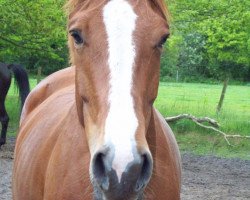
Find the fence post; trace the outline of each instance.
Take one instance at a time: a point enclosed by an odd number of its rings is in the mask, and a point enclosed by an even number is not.
[[[179,71],[177,69],[176,78],[176,82],[179,82]]]
[[[42,67],[38,67],[37,76],[37,84],[41,81]]]

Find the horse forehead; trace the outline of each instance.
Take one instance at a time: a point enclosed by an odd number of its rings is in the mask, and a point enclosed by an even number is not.
[[[136,18],[136,14],[135,14],[133,6],[131,5],[129,1],[125,0],[113,0],[109,1],[105,4],[103,9],[104,11],[104,18],[109,18],[108,20],[112,22],[113,23],[112,25],[121,27],[122,26],[126,26],[126,22],[125,24],[124,22],[125,20],[128,24],[130,22],[131,24],[131,17],[132,19]],[[123,22],[123,23],[119,23],[119,22]],[[127,25],[128,27],[129,25],[129,24]],[[104,20],[105,22],[105,19]]]

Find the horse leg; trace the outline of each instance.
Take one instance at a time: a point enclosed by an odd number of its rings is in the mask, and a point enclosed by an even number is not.
[[[5,116],[0,119],[1,121],[2,128],[1,132],[0,143],[0,147],[6,143],[6,136],[9,120],[9,118],[6,112],[5,115]]]
[[[6,110],[5,106],[5,102],[8,91],[10,87],[11,81],[11,74],[9,70],[7,71],[5,71],[4,77],[0,72],[0,120],[2,128],[1,133],[0,142],[0,146],[6,143],[6,137],[9,120],[9,117]],[[8,67],[4,68],[7,69],[7,68]]]

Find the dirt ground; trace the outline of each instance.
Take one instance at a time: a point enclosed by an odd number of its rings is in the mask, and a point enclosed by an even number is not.
[[[182,154],[183,170],[182,200],[250,200],[250,161],[248,161],[237,159],[225,159],[212,156],[198,156],[187,153]],[[11,200],[11,173],[13,158],[13,153],[15,138],[10,138],[7,145],[4,146],[0,151],[0,200]]]

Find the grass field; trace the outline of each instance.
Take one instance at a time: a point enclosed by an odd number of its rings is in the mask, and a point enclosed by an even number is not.
[[[198,84],[186,83],[161,83],[160,86],[158,98],[155,104],[156,106],[164,116],[170,116],[182,113],[189,113],[199,117],[206,116],[216,119],[221,124],[221,130],[227,133],[232,134],[250,135],[250,86],[239,86],[229,85],[225,98],[222,111],[218,116],[216,113],[216,108],[220,95],[222,87],[221,85]],[[204,130],[188,120],[182,120],[170,125],[173,129],[177,138],[180,147],[182,151],[191,151],[200,154],[210,154],[229,157],[239,157],[247,159],[250,159],[250,140],[229,139],[233,146],[228,146],[222,136],[212,131]]]
[[[216,108],[222,87],[221,85],[215,85],[191,83],[170,83],[162,82],[160,85],[158,97],[155,103],[156,106],[164,116],[171,116],[183,113],[188,113],[198,117],[207,116],[216,119],[220,123],[222,131],[232,134],[250,135],[250,86],[239,86],[229,85],[225,98],[222,111],[218,116],[216,113]],[[197,154],[211,154],[226,157],[238,157],[246,159],[250,159],[250,140],[244,139],[229,139],[233,146],[228,146],[223,137],[215,132],[206,130],[196,126],[193,122],[186,120],[182,120],[170,124],[177,138],[181,151],[190,151]],[[7,109],[11,118],[8,136],[12,136],[16,134],[16,130],[18,126],[18,98],[14,88],[14,84],[13,83],[9,92],[6,103]],[[36,79],[30,79],[32,89],[36,84]]]

